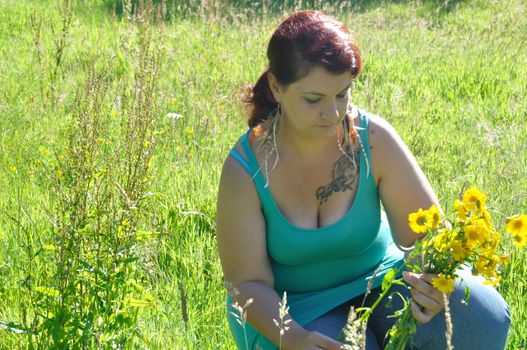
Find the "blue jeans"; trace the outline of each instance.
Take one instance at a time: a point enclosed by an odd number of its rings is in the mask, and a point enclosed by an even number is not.
[[[472,276],[470,269],[466,268],[457,272],[463,280],[457,280],[455,290],[451,295],[449,304],[451,312],[453,328],[452,343],[455,350],[471,350],[475,349],[486,350],[501,350],[505,348],[510,322],[510,316],[508,306],[498,292],[493,287],[482,284],[483,278]],[[392,308],[386,307],[384,301],[379,304],[370,317],[368,324],[366,345],[368,350],[382,349],[386,343],[385,335],[395,322],[394,318],[387,317],[403,307],[399,297],[394,295],[392,299]],[[418,324],[411,349],[446,350],[446,343],[445,334],[446,330],[444,313],[443,311],[426,324]],[[317,331],[333,338],[337,337],[346,322],[350,306],[360,307],[364,298],[360,296],[332,310],[304,327],[309,330]],[[365,302],[366,307],[371,305],[376,299],[380,292],[380,288],[372,290]],[[393,286],[393,290],[411,298],[410,292],[402,286]],[[470,298],[467,305],[460,303],[464,296],[466,286],[470,287]]]

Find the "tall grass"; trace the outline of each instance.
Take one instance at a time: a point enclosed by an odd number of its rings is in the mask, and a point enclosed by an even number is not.
[[[35,315],[41,300],[48,306],[56,303],[55,295],[68,292],[53,280],[60,262],[61,231],[49,222],[61,212],[59,189],[71,189],[69,164],[92,164],[71,160],[65,150],[79,143],[82,110],[93,119],[86,119],[87,131],[99,130],[101,142],[84,140],[95,153],[88,187],[91,201],[113,209],[100,214],[102,231],[116,235],[127,205],[146,196],[140,211],[145,215],[132,219],[125,235],[133,244],[127,280],[134,279],[143,291],[121,281],[115,269],[107,276],[120,294],[114,300],[147,302],[151,307],[136,309],[130,324],[140,348],[234,348],[225,319],[224,291],[214,235],[215,200],[221,162],[245,127],[240,99],[246,83],[253,83],[265,67],[265,48],[272,31],[285,13],[295,8],[320,7],[344,20],[354,32],[366,62],[353,92],[353,102],[388,119],[402,135],[429,177],[442,203],[451,203],[466,186],[475,185],[490,196],[488,207],[497,209],[493,215],[499,222],[507,215],[527,210],[527,128],[525,124],[527,112],[527,53],[524,49],[527,32],[527,10],[523,1],[357,1],[344,8],[338,0],[332,4],[291,2],[275,9],[275,2],[259,1],[255,7],[240,1],[167,1],[165,13],[154,6],[148,29],[164,35],[141,52],[140,24],[130,19],[137,14],[130,7],[121,18],[113,1],[34,2],[9,0],[0,2],[0,184],[4,190],[0,202],[0,349],[28,345]],[[511,307],[513,320],[508,350],[525,341],[527,276],[525,252],[513,255],[500,290]],[[84,285],[93,287],[93,297],[106,289],[95,282],[97,263],[86,266],[80,262],[81,254],[97,251],[96,230],[69,247],[71,273],[87,276]],[[134,173],[134,155],[154,152]],[[130,175],[149,180],[136,182],[137,197],[130,197]],[[55,289],[28,292],[28,275],[36,276],[32,286]],[[153,124],[126,125],[134,115]],[[118,241],[103,243],[111,257]],[[85,305],[92,305],[78,292],[69,291],[72,299],[76,294]],[[54,319],[47,313],[42,313],[37,320]],[[63,221],[80,230],[78,221]],[[125,132],[128,127],[147,134]],[[144,240],[151,233],[162,237]],[[88,88],[98,81],[99,90]],[[104,325],[112,321],[102,314]],[[156,300],[149,304],[146,293]],[[42,332],[42,340],[53,341]],[[141,88],[137,81],[149,82]]]

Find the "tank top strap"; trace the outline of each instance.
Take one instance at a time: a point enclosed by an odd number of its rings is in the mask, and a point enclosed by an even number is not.
[[[252,163],[252,159],[250,156],[251,153],[252,155],[252,151],[250,147],[249,140],[250,136],[252,132],[252,129],[249,129],[246,133],[241,136],[239,141],[240,141],[241,146],[247,160],[248,167],[250,168],[249,174],[253,177],[254,173],[253,169],[254,167]]]
[[[258,162],[256,157],[250,145],[250,140],[253,130],[254,129],[249,129],[240,139],[241,145],[247,159],[247,163],[249,167],[250,171],[248,171],[255,185],[257,191],[260,197],[262,204],[264,208],[268,206],[272,200],[271,194],[268,188],[267,183],[263,175],[262,169]]]
[[[237,149],[233,148],[230,152],[229,155],[235,159],[247,172],[249,174],[251,174],[251,170],[247,161],[240,153]]]

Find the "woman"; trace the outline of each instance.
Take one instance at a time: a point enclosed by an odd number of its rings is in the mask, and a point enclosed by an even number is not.
[[[223,167],[219,191],[217,214],[217,232],[219,252],[226,281],[234,286],[227,301],[230,327],[239,349],[338,349],[342,344],[336,339],[346,320],[350,306],[360,304],[369,282],[373,290],[370,297],[374,299],[385,271],[402,263],[404,253],[397,247],[410,247],[419,236],[410,231],[407,221],[408,214],[438,203],[437,197],[416,161],[394,129],[385,120],[352,106],[350,99],[352,84],[361,69],[361,58],[347,28],[335,19],[314,10],[294,13],[275,30],[268,47],[269,67],[258,80],[248,99],[252,109],[248,131],[233,148]],[[456,349],[502,349],[505,344],[509,323],[507,306],[497,292],[466,273],[461,273],[472,292],[470,307],[458,306],[466,285],[458,283],[450,301],[454,327],[453,344]],[[400,288],[399,292],[414,297],[413,314],[420,323],[413,342],[417,348],[444,349],[444,317],[433,317],[442,311],[442,295],[430,285],[431,275],[404,273],[404,278],[411,290]],[[383,305],[377,308],[368,325],[367,349],[383,348],[386,332],[395,320],[385,318],[400,306],[389,309]],[[280,317],[279,306],[286,291],[290,315]],[[236,318],[244,305],[247,323]],[[381,201],[386,214],[381,215]]]

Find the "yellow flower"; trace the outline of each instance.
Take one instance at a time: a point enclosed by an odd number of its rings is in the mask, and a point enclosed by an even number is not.
[[[467,219],[467,211],[468,211],[466,207],[461,201],[457,200],[456,200],[454,204],[456,209],[458,213],[457,219],[460,221],[466,221]]]
[[[489,237],[489,233],[488,228],[483,219],[471,220],[470,224],[465,227],[465,236],[467,240],[467,244],[473,248],[477,243],[484,243]]]
[[[496,268],[501,259],[500,260],[500,256],[492,255],[488,257],[482,256],[477,260],[476,264],[476,268],[479,274],[481,274],[488,278],[492,278],[497,276],[498,274],[496,270]]]
[[[501,235],[499,232],[493,231],[491,235],[489,240],[486,243],[485,250],[484,248],[484,253],[487,255],[493,255],[495,252],[499,244],[501,239]]]
[[[418,234],[425,233],[427,230],[427,211],[424,211],[420,208],[417,213],[411,213],[408,218],[410,229],[411,227],[412,231]]]
[[[486,265],[488,261],[485,257],[480,257],[476,262],[474,267],[477,272],[478,275],[484,271],[486,267]]]
[[[432,278],[432,282],[431,282],[435,289],[443,293],[450,293],[454,291],[454,284],[455,280],[441,274],[438,275],[440,276]]]
[[[480,242],[481,238],[480,231],[475,227],[470,225],[465,228],[465,237],[467,241],[467,245],[472,249],[473,248]]]
[[[439,226],[441,218],[441,214],[437,205],[433,205],[427,210],[428,216],[428,222],[429,226],[433,229],[435,229],[439,228]]]
[[[447,249],[448,247],[446,243],[446,239],[447,237],[445,233],[443,232],[441,232],[433,238],[433,242],[434,248],[435,248],[439,251],[443,251]]]
[[[500,283],[502,278],[499,274],[498,276],[488,279],[483,282],[483,284],[494,286],[498,286]]]
[[[520,234],[518,235],[514,235],[513,238],[513,243],[516,247],[517,248],[522,248],[526,246],[527,246],[527,235],[525,234]]]
[[[463,204],[470,210],[483,208],[482,207],[485,205],[486,197],[484,194],[477,189],[473,187],[465,192],[462,199]]]
[[[465,250],[462,244],[458,241],[454,241],[449,244],[449,247],[452,251],[452,256],[455,260],[459,262],[463,262],[464,258],[465,258],[466,254]]]
[[[514,235],[527,234],[527,215],[519,215],[512,217],[508,219],[506,230],[510,233]]]
[[[506,256],[501,256],[499,257],[502,264],[504,265],[508,265],[510,262],[509,258]]]
[[[492,223],[490,214],[487,209],[483,208],[482,208],[481,212],[483,219],[488,227],[492,230]]]

